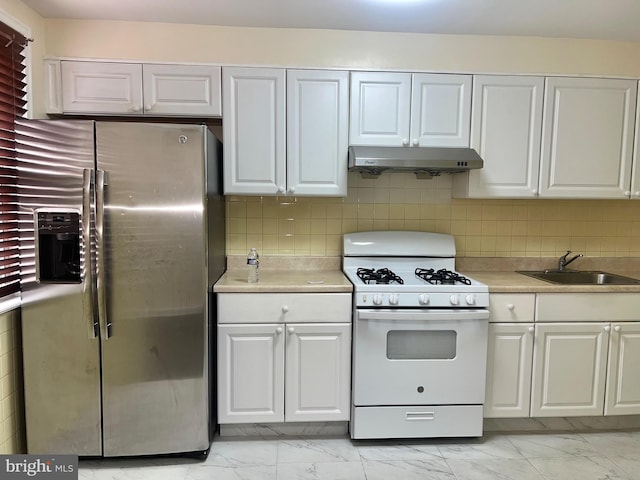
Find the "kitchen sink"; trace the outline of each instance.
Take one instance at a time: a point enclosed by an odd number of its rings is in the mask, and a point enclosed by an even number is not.
[[[627,285],[640,284],[640,280],[623,276],[600,271],[549,270],[543,271],[518,271],[518,273],[532,277],[537,279],[556,284],[577,285]]]

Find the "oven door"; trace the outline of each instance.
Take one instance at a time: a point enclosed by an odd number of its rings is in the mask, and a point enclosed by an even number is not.
[[[424,309],[357,309],[354,328],[353,398],[355,406],[392,405],[451,405],[482,404],[484,400],[489,311],[485,309],[450,309],[446,310]]]

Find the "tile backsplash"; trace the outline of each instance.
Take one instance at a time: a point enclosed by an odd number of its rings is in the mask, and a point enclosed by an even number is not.
[[[349,185],[347,198],[227,196],[227,255],[246,254],[249,248],[256,247],[262,255],[340,256],[343,233],[373,230],[416,230],[452,234],[455,238],[458,256],[508,257],[513,256],[546,257],[559,255],[569,250],[597,257],[627,257],[640,256],[640,201],[624,200],[485,200],[452,198],[452,181],[450,175],[420,180],[410,173],[383,174],[378,179],[364,179],[355,173],[349,173]]]

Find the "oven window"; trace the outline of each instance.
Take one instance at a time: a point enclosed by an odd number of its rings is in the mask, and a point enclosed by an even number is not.
[[[457,333],[453,330],[443,330],[427,331],[423,330],[413,331],[401,331],[389,331],[387,334],[387,359],[410,359],[425,360],[432,359],[453,359],[456,355],[456,347]]]

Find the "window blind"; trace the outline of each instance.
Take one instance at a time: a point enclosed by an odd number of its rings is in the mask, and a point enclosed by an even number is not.
[[[25,115],[26,96],[25,69],[23,53],[27,42],[26,38],[11,28],[0,22],[0,297],[19,291],[20,281],[19,275],[20,271],[17,192],[17,175],[15,137],[15,119]]]

